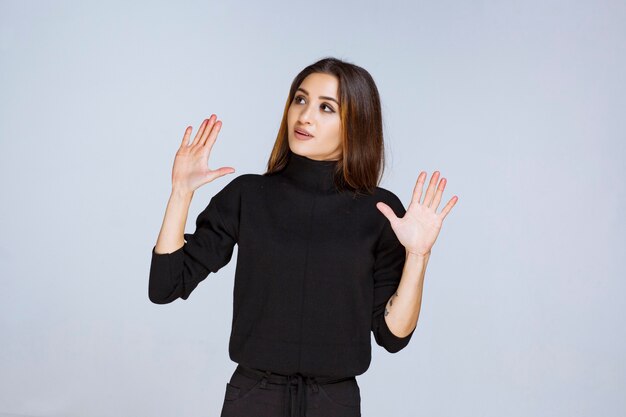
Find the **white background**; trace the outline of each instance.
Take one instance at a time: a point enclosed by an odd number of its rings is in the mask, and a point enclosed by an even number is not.
[[[441,207],[455,194],[460,198],[445,222],[428,263],[419,325],[408,347],[393,356],[374,343],[371,368],[357,379],[361,387],[363,416],[495,417],[618,416],[626,415],[625,261],[626,4],[621,1],[414,1],[410,2],[324,1],[307,2],[0,1],[0,187],[0,414],[25,416],[114,417],[218,416],[226,383],[236,365],[228,356],[235,260],[200,284],[188,300],[156,306],[147,297],[149,263],[171,188],[171,166],[185,129],[216,113],[224,124],[210,159],[211,167],[234,166],[237,174],[264,172],[292,79],[303,67],[330,55],[364,67],[372,74],[381,93],[388,161],[382,184],[408,204],[418,172],[439,170],[448,181]],[[196,216],[232,177],[223,177],[196,191],[185,231],[193,233]]]

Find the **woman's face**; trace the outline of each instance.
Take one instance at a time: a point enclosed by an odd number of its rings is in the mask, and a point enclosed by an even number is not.
[[[341,143],[341,121],[339,113],[338,87],[339,83],[337,76],[323,73],[312,73],[303,80],[295,94],[294,98],[289,107],[287,117],[289,146],[292,152],[316,160],[339,160],[342,154]],[[313,137],[301,136],[295,130],[303,130],[309,133]]]

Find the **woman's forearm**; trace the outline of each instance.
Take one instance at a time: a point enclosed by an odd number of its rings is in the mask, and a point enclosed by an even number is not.
[[[424,278],[427,264],[430,256],[430,252],[424,256],[419,256],[407,251],[406,258],[400,283],[396,292],[392,295],[387,303],[385,310],[385,318],[387,325],[394,335],[401,337],[405,337],[416,327],[419,316],[422,298]]]
[[[184,231],[189,209],[194,192],[189,193],[172,190],[167,206],[162,226],[157,239],[155,250],[156,254],[164,254],[171,253],[180,248],[184,245]]]

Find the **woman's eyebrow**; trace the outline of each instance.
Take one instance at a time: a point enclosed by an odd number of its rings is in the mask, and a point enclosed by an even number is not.
[[[333,101],[339,105],[339,102],[335,99],[331,97],[325,96],[319,96],[320,99],[325,99]],[[304,89],[300,87],[296,89],[299,90],[301,90],[303,92],[307,95],[309,95],[309,93]]]

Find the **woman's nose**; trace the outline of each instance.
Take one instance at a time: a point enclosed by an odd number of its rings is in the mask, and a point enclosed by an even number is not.
[[[309,123],[312,121],[311,111],[307,108],[308,109],[303,109],[300,113],[298,118],[298,122],[302,124]]]

